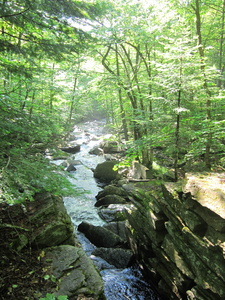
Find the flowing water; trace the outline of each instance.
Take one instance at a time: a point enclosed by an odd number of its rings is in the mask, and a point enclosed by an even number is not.
[[[78,165],[76,165],[76,171],[72,172],[71,182],[78,188],[84,190],[84,193],[75,197],[64,197],[64,203],[66,208],[76,229],[83,220],[97,226],[98,225],[102,226],[106,223],[99,217],[97,210],[94,206],[96,201],[95,197],[101,189],[101,188],[97,183],[93,176],[92,168],[95,168],[97,164],[102,162],[105,160],[103,156],[98,156],[89,154],[89,150],[100,143],[100,139],[104,136],[103,130],[105,122],[103,121],[90,121],[75,127],[73,132],[74,138],[74,143],[81,145],[81,151],[75,155],[75,160],[82,162]],[[83,248],[99,269],[104,281],[105,296],[107,300],[160,300],[149,284],[144,279],[138,267],[132,267],[124,269],[117,269],[100,258],[96,257],[91,254],[95,247],[88,240],[84,235],[78,232],[78,236]],[[56,163],[58,164],[62,161],[58,161]]]

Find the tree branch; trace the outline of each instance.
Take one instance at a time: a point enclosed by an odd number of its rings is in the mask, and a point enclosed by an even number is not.
[[[4,18],[17,16],[22,14],[29,10],[29,8],[28,8],[23,11],[17,13],[11,14],[0,16],[0,18]]]

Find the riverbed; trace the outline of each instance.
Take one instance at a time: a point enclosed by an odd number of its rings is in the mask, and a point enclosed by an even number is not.
[[[92,168],[93,170],[98,163],[102,163],[105,159],[103,155],[98,156],[89,154],[90,149],[97,145],[99,145],[101,140],[107,135],[104,132],[105,120],[96,120],[94,121],[86,122],[73,127],[75,128],[71,134],[74,136],[74,140],[70,141],[71,145],[76,144],[80,144],[80,152],[72,156],[74,160],[81,162],[76,167],[76,171],[71,172],[72,176],[70,180],[78,189],[83,191],[79,196],[73,197],[64,197],[64,204],[69,215],[74,225],[76,231],[79,224],[83,221],[90,223],[96,226],[101,226],[106,223],[99,217],[97,209],[94,205],[96,201],[95,197],[102,189],[93,176]],[[81,243],[83,248],[87,254],[93,261],[99,269],[104,282],[104,287],[105,295],[107,300],[161,300],[152,287],[143,276],[140,269],[136,266],[132,266],[124,269],[117,269],[100,258],[93,256],[92,252],[95,248],[85,236],[81,233],[77,232],[78,237]],[[60,164],[59,160],[56,164]]]

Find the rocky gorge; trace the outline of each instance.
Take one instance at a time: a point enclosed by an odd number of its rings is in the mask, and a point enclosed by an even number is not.
[[[117,193],[115,186],[107,186],[97,201],[105,207],[110,207],[109,194],[113,204],[127,201],[130,206],[125,208],[126,226],[129,244],[137,260],[157,287],[161,295],[167,299],[209,300],[224,299],[225,295],[225,224],[225,173],[187,173],[184,179],[177,182],[161,182],[154,180],[122,183]],[[115,195],[121,195],[125,192],[127,197],[115,199]]]
[[[54,285],[47,290],[56,296],[67,295],[69,299],[100,299],[130,299],[157,300],[161,299],[216,300],[224,299],[225,293],[224,275],[225,275],[224,251],[225,247],[225,212],[224,208],[225,194],[224,181],[225,173],[187,173],[184,178],[177,182],[166,182],[157,178],[148,179],[143,174],[143,169],[139,172],[131,172],[121,173],[112,167],[118,163],[121,156],[121,147],[116,143],[107,141],[90,150],[92,157],[99,157],[95,166],[87,165],[86,156],[80,161],[78,156],[64,158],[58,161],[66,171],[75,173],[85,163],[85,170],[102,186],[94,190],[95,200],[82,202],[78,211],[78,202],[72,207],[72,198],[65,199],[45,193],[37,194],[34,202],[28,202],[21,206],[15,211],[15,207],[1,208],[11,216],[16,215],[16,219],[21,221],[13,225],[16,232],[12,244],[13,249],[19,253],[27,249],[37,249],[37,256],[41,263],[44,276],[54,281]],[[135,285],[130,290],[121,282],[117,284],[107,272],[113,268],[113,273],[117,275],[119,282],[118,270],[125,268],[126,272],[130,272],[129,267],[137,262],[145,277],[145,282],[141,274]],[[44,296],[45,290],[36,290],[31,299],[37,299]],[[99,217],[88,218],[90,206],[97,212]],[[107,277],[114,283],[107,290],[104,286],[104,281]],[[86,174],[82,172],[85,186],[93,184],[86,180]],[[129,280],[135,280],[135,275],[129,273]],[[83,245],[83,239],[88,239],[87,244]],[[69,156],[73,150],[69,147]],[[85,136],[91,138],[86,131]],[[14,299],[10,293],[11,298],[2,299]]]

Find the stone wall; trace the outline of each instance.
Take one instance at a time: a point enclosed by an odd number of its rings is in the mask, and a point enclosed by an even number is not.
[[[167,183],[162,186],[153,182],[143,183],[139,183],[123,186],[129,193],[135,207],[134,210],[127,212],[128,218],[128,228],[131,247],[136,254],[140,263],[166,299],[212,300],[225,299],[225,189],[224,182],[225,174],[187,174],[185,179],[181,182],[175,183]]]

